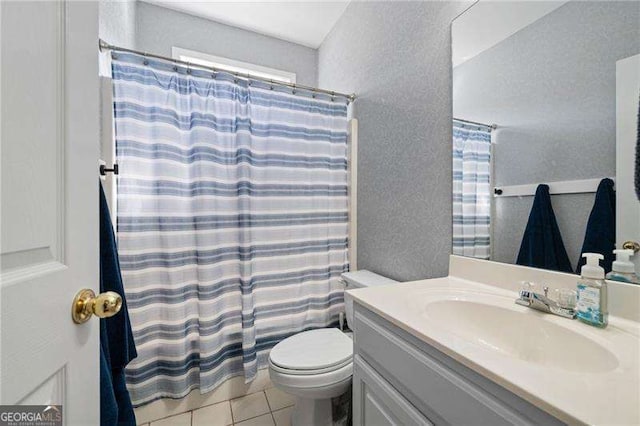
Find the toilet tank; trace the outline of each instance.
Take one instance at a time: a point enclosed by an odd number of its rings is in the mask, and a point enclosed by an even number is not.
[[[358,288],[377,286],[396,283],[399,282],[367,270],[359,270],[357,271],[343,273],[341,276],[345,286],[345,290],[352,290]],[[351,329],[353,323],[353,298],[347,293],[345,293],[345,305],[347,324]]]

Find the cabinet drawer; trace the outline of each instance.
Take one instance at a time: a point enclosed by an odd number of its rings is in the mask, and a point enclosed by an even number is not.
[[[425,425],[432,426],[433,424],[427,419],[387,382],[370,366],[359,356],[355,356],[354,361],[353,390],[354,401],[356,401],[353,422],[354,426],[384,426],[388,425],[411,426]]]
[[[523,425],[540,424],[551,425],[562,424],[558,420],[492,382],[486,379],[431,347],[358,305],[356,309],[355,322],[355,352],[369,364],[407,400],[436,424],[469,425]]]

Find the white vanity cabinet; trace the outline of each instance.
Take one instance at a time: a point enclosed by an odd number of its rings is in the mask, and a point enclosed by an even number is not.
[[[357,426],[412,425],[485,425],[489,426],[512,425],[559,425],[564,423],[468,368],[389,322],[356,302],[355,307],[353,396],[353,424]]]

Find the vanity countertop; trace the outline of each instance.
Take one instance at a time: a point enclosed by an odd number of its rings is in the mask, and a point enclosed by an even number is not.
[[[356,301],[414,336],[568,424],[610,424],[623,425],[640,424],[640,323],[610,315],[608,328],[598,329],[579,322],[540,312],[514,303],[518,294],[511,289],[505,289],[451,276],[440,278],[359,289],[348,291]],[[575,339],[575,344],[561,344]],[[452,314],[452,307],[459,310]]]

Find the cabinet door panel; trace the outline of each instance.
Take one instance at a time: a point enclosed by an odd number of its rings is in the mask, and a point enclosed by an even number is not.
[[[496,426],[545,424],[549,426],[563,424],[555,418],[513,394],[477,374],[423,342],[418,342],[415,338],[357,304],[355,311],[355,353],[365,361],[410,404],[436,424],[462,425],[467,424]]]
[[[356,356],[354,360],[354,425],[379,426],[402,426],[423,425],[432,426],[431,422],[425,417],[386,381],[370,366],[360,357]]]

